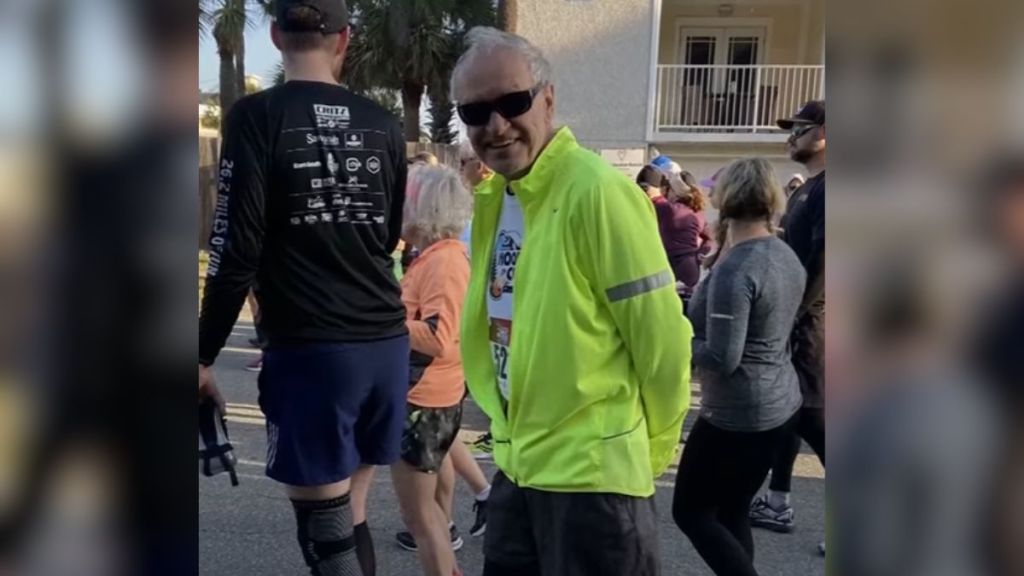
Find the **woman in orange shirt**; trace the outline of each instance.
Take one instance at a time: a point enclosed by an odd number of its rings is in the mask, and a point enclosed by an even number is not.
[[[461,403],[465,390],[459,345],[459,332],[462,304],[468,286],[470,269],[466,246],[458,239],[472,211],[472,199],[456,172],[444,166],[418,166],[409,173],[403,224],[403,239],[421,252],[418,258],[412,262],[401,282],[412,349],[407,418],[402,440],[401,460],[392,467],[392,476],[405,524],[410,530],[426,574],[452,574],[455,568],[454,549],[461,544],[461,538],[450,532],[446,510],[449,506],[455,477],[447,451],[456,440],[461,420]]]

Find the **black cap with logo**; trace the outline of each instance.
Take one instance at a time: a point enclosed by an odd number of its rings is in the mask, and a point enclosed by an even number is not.
[[[274,0],[274,14],[277,25],[284,32],[320,32],[324,34],[333,34],[343,30],[349,25],[349,12],[344,0]],[[311,28],[307,23],[298,23],[288,18],[289,11],[297,6],[312,9],[320,14],[319,23]]]
[[[795,124],[814,125],[825,125],[825,102],[822,100],[813,100],[807,102],[800,107],[794,116],[790,118],[777,120],[777,125],[784,130],[790,130]]]

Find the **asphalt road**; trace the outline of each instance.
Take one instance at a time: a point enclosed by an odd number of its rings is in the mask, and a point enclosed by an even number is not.
[[[232,488],[226,477],[200,478],[199,513],[200,574],[222,576],[275,576],[308,574],[296,545],[294,521],[290,504],[279,487],[264,476],[265,436],[263,421],[257,405],[256,374],[244,370],[244,365],[259,354],[245,342],[252,333],[251,323],[240,322],[214,368],[217,380],[229,404],[229,428],[240,462],[240,486]],[[806,448],[798,461],[793,493],[797,530],[787,536],[755,529],[756,565],[762,576],[823,576],[825,561],[817,555],[817,544],[824,539],[824,471]],[[398,548],[393,535],[403,529],[388,470],[382,468],[377,472],[369,503],[369,521],[376,546],[379,576],[412,576],[421,574],[416,555]],[[670,515],[675,468],[658,480],[657,492],[663,575],[712,575],[683,534],[675,527]],[[482,538],[471,538],[465,532],[472,523],[472,495],[461,480],[456,487],[455,520],[467,541],[456,557],[467,576],[478,576],[482,569]],[[467,400],[463,426],[466,437],[486,430],[486,419],[472,402]],[[490,476],[496,470],[491,462],[483,461],[484,472]],[[684,429],[684,436],[692,424],[696,411],[692,409]],[[695,386],[694,404],[699,403],[699,387]]]

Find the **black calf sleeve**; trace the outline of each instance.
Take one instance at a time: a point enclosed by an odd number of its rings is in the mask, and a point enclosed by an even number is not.
[[[363,576],[376,576],[376,569],[375,552],[372,537],[366,521],[362,523],[354,526],[354,533],[356,548],[356,553],[362,570]]]
[[[346,495],[339,498],[322,501],[292,501],[296,516],[298,541],[304,558],[313,576],[361,576],[362,572],[356,556],[349,497]]]

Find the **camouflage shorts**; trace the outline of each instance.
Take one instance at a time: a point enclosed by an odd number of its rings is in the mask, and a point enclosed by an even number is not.
[[[452,444],[456,439],[461,423],[462,407],[461,403],[454,406],[445,408],[426,408],[407,404],[408,411],[401,443],[401,459],[423,473],[437,473]]]

